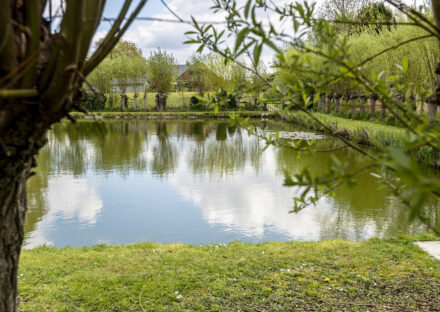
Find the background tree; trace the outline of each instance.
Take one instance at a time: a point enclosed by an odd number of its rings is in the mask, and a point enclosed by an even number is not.
[[[146,2],[141,0],[128,13],[132,0],[123,1],[121,9],[110,29],[94,53],[88,56],[89,49],[103,12],[105,0],[88,1],[84,0],[67,1],[59,28],[53,31],[48,20],[43,15],[46,0],[25,1],[5,0],[0,2],[0,215],[0,311],[9,312],[17,310],[17,272],[20,252],[23,240],[24,219],[27,210],[26,199],[26,181],[31,175],[31,169],[36,165],[35,156],[40,148],[46,143],[46,132],[55,123],[66,117],[73,119],[69,114],[72,109],[83,110],[74,104],[74,100],[80,95],[79,90],[85,78],[105,57],[114,47]]]
[[[265,82],[260,78],[260,76],[264,77],[267,79],[269,79],[266,68],[265,64],[261,61],[258,65],[253,65],[254,72],[249,72],[250,76],[250,82],[248,87],[250,92],[252,101],[254,106],[256,107],[260,104],[259,102],[262,92],[263,92],[267,90],[267,86]]]
[[[372,3],[372,0],[328,0],[322,2],[318,9],[318,16],[327,20],[332,21],[337,20],[346,22],[355,20],[356,15],[359,11],[359,9],[368,5]],[[348,33],[352,30],[353,25],[349,23],[336,23],[332,25],[335,27],[339,33]]]
[[[173,84],[178,73],[176,60],[172,54],[168,54],[165,50],[159,48],[155,51],[152,51],[146,62],[146,66],[148,78],[150,86],[153,90],[157,91],[158,95],[161,93],[165,94],[169,92],[173,88]],[[163,106],[165,107],[166,101]]]
[[[390,30],[391,29],[391,25],[394,19],[393,13],[391,9],[385,6],[384,2],[371,2],[359,8],[354,19],[357,24],[353,26],[355,32],[359,33],[369,30],[373,30],[378,34],[385,26],[379,23],[385,23],[387,29]]]
[[[210,70],[205,64],[205,59],[206,57],[200,54],[193,54],[187,62],[187,68],[191,75],[191,82],[190,82],[192,90],[197,90],[200,96],[203,96],[205,92],[210,90]]]
[[[284,88],[278,88],[269,81],[260,77],[273,90],[276,97],[290,108],[300,111],[320,128],[337,139],[336,149],[351,149],[364,157],[365,165],[353,171],[347,169],[347,164],[334,157],[329,157],[328,171],[316,173],[307,169],[292,176],[286,174],[285,185],[304,188],[302,194],[294,200],[293,212],[297,212],[312,204],[316,204],[322,196],[332,194],[334,190],[345,183],[352,185],[359,174],[372,169],[378,182],[388,187],[409,207],[412,219],[417,217],[439,235],[427,216],[426,205],[431,196],[440,196],[440,181],[414,158],[415,153],[431,153],[438,156],[440,152],[440,128],[428,122],[425,115],[418,114],[415,108],[415,100],[428,101],[436,106],[440,105],[440,75],[437,69],[435,78],[436,82],[433,89],[411,80],[412,66],[407,57],[400,59],[387,77],[383,72],[383,63],[378,72],[368,70],[371,62],[385,55],[390,51],[429,38],[435,38],[438,54],[440,38],[440,1],[432,1],[433,18],[397,0],[386,0],[386,3],[403,14],[405,19],[395,24],[407,27],[414,27],[425,34],[411,38],[406,37],[395,45],[386,41],[388,47],[363,59],[356,58],[349,39],[331,26],[337,22],[315,18],[314,7],[307,2],[278,6],[272,1],[247,1],[246,5],[239,8],[231,4],[229,0],[216,0],[212,10],[225,13],[228,21],[227,31],[223,32],[216,30],[214,25],[200,25],[194,20],[194,30],[186,33],[189,37],[188,43],[198,43],[200,50],[209,49],[251,71],[257,72],[238,59],[247,51],[253,49],[253,62],[258,63],[262,48],[267,47],[276,53],[278,69],[290,74],[290,78],[285,80]],[[349,140],[330,124],[325,123],[308,110],[317,102],[321,92],[328,93],[331,85],[341,82],[352,88],[377,96],[382,104],[407,132],[407,136],[401,139],[400,146],[391,147],[387,144],[379,144],[374,154]],[[314,143],[298,140],[287,144],[275,136],[268,135],[248,126],[250,131],[266,140],[267,145],[285,146],[304,153],[329,151],[319,149]],[[264,27],[264,22],[255,17],[260,13],[267,10],[278,13],[280,20],[291,21],[295,35],[270,27]],[[232,46],[227,46],[222,39],[235,34],[237,38]],[[308,42],[306,35],[313,28],[315,40]],[[286,45],[295,52],[287,56],[281,47]],[[389,34],[387,30],[380,34]],[[302,79],[307,74],[309,79]],[[238,119],[245,126],[245,121]],[[366,49],[368,45],[359,46]]]
[[[146,61],[141,52],[134,43],[127,41],[121,40],[99,66],[94,69],[88,77],[88,81],[102,93],[107,94],[111,92],[112,84],[117,86],[120,90],[121,101],[121,105],[123,109],[127,108],[126,103],[127,95],[126,97],[127,88],[133,86],[135,94],[135,100],[137,97],[137,93],[143,91],[143,86],[139,85],[140,79],[146,77]],[[109,94],[111,104],[114,100],[114,93]]]

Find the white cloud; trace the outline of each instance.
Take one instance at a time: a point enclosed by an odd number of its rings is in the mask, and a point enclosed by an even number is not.
[[[79,222],[88,225],[92,225],[96,223],[100,213],[103,208],[103,203],[96,188],[97,181],[92,182],[85,178],[76,178],[71,175],[64,175],[51,177],[48,182],[48,186],[46,191],[47,197],[47,205],[48,211],[42,220],[36,225],[36,229],[30,233],[29,237],[26,237],[25,248],[32,248],[43,244],[52,245],[53,243],[48,236],[48,232],[54,227],[59,219],[69,220],[70,219],[75,219]]]

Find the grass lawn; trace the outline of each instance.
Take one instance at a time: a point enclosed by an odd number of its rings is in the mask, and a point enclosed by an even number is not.
[[[382,144],[401,147],[403,138],[408,138],[412,135],[403,128],[376,123],[373,121],[362,121],[343,118],[321,113],[313,112],[312,114],[330,127],[333,131],[338,130],[342,131],[347,138],[362,145],[377,148]],[[291,111],[289,112],[279,112],[282,118],[287,121],[312,130],[322,130],[321,126],[304,113],[299,111]],[[418,162],[431,167],[440,167],[440,161],[436,152],[428,147],[424,147],[411,154]]]
[[[191,97],[197,94],[197,92],[189,92],[169,92],[167,100],[167,108],[182,108],[189,107]],[[146,100],[147,105],[147,109],[153,109],[155,106],[155,98],[156,92],[148,92]],[[121,107],[121,101],[120,94],[113,94],[114,107]],[[137,99],[137,103],[138,109],[143,109],[144,105],[143,93],[139,93],[139,95]],[[134,106],[134,101],[133,99],[134,93],[127,93],[128,101],[128,105],[131,110]],[[109,99],[110,95],[106,95],[107,97],[107,105],[109,105]]]
[[[67,248],[59,249],[44,247],[23,251],[20,262],[19,285],[20,311],[440,311],[440,261],[434,259],[414,245],[409,238],[383,240],[375,239],[360,243],[337,240],[320,242],[305,242],[249,244],[237,242],[225,245],[192,246],[176,244],[167,245],[148,243],[123,246],[99,246],[88,248]]]
[[[146,112],[92,112],[88,115],[84,115],[83,113],[76,112],[72,112],[71,115],[76,118],[86,118],[90,119],[94,117],[108,119],[122,118],[159,119],[163,118],[170,119],[183,119],[187,118],[196,119],[198,118],[203,119],[209,118],[216,119],[222,119],[229,118],[229,116],[238,114],[244,118],[250,117],[255,118],[274,118],[278,116],[277,112],[257,111],[248,111],[244,110],[228,111],[221,111],[216,114],[211,110],[209,111],[170,111],[158,112],[154,111]]]

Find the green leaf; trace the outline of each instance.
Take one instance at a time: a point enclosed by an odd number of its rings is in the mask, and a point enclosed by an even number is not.
[[[237,51],[242,43],[246,36],[249,32],[250,31],[246,28],[244,28],[237,34],[237,38],[235,43],[234,52],[238,52]]]
[[[406,72],[408,69],[408,64],[409,62],[407,56],[404,56],[403,60],[402,61],[402,67],[404,72]]]
[[[257,66],[259,63],[262,47],[262,44],[256,44],[254,48],[253,55],[254,60],[254,64]]]
[[[247,19],[249,15],[249,10],[252,3],[252,0],[248,0],[248,1],[245,7],[244,14],[245,18]]]

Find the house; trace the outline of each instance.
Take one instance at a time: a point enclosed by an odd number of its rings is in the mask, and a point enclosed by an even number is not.
[[[120,93],[124,87],[126,93],[142,92],[149,87],[148,77],[142,77],[140,78],[118,79],[114,78],[111,82],[111,90],[115,93]],[[191,81],[191,77],[188,68],[187,70],[187,65],[176,65],[176,69],[177,76],[175,85],[182,83],[186,86]]]
[[[179,67],[179,75],[176,79],[176,84],[182,85],[185,87],[189,87],[190,84],[192,80],[192,76],[191,73],[187,67],[187,65],[178,65]]]
[[[124,88],[126,93],[143,92],[149,86],[147,77],[143,77],[139,78],[119,79],[113,78],[110,83],[111,89],[113,93],[121,93]]]

